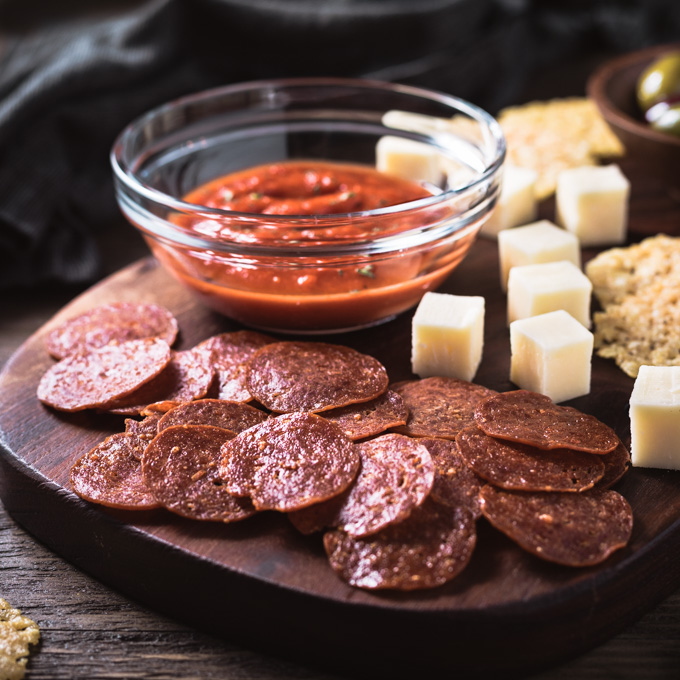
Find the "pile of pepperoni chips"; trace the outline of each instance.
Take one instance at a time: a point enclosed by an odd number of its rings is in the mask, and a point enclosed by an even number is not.
[[[89,311],[55,328],[48,336],[47,349],[58,361],[41,377],[37,397],[51,408],[70,412],[88,409],[125,415],[125,428],[80,457],[70,470],[74,492],[88,501],[125,510],[163,508],[189,519],[234,523],[264,511],[285,513],[297,529],[306,534],[320,533],[332,568],[345,582],[360,588],[409,590],[436,587],[453,579],[469,562],[477,540],[476,523],[483,517],[524,549],[548,561],[571,566],[595,565],[629,542],[633,511],[623,497],[610,488],[630,467],[630,453],[610,428],[590,415],[555,404],[543,395],[522,390],[500,393],[459,379],[436,377],[390,384],[386,370],[376,359],[347,347],[320,342],[279,341],[251,330],[217,334],[184,352],[170,349],[179,331],[174,317],[160,306],[143,303],[114,303]]]

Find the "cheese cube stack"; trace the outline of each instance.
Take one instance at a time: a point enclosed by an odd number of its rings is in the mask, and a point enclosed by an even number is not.
[[[586,275],[574,263],[567,261],[554,262],[517,266],[510,269],[508,278],[507,303],[508,323],[521,319],[561,309],[567,311],[586,328],[591,327],[590,308],[592,284]]]
[[[582,246],[597,246],[621,244],[626,240],[628,217],[628,204],[630,189],[630,184],[617,165],[613,164],[608,166],[586,166],[564,170],[557,176],[556,201],[556,222],[578,237]]]
[[[680,366],[643,366],[639,370],[630,399],[631,451],[632,464],[636,466],[680,470]]]
[[[505,166],[503,170],[503,180],[499,198],[492,214],[480,231],[481,235],[495,239],[501,230],[533,222],[537,215],[537,201],[535,193],[535,186],[538,176],[534,170],[513,166]]]
[[[552,312],[514,321],[510,326],[511,357],[510,380],[520,388],[542,393],[556,402],[564,401],[590,393],[592,355],[594,338],[591,332],[564,310],[558,310]]]
[[[441,184],[443,177],[443,170],[441,166],[441,157],[438,151],[432,146],[419,141],[388,135],[380,138],[376,145],[376,167],[379,171],[408,180],[428,182],[437,186]]]
[[[526,225],[501,231],[498,235],[501,289],[506,292],[509,270],[515,266],[519,266],[559,261],[569,261],[581,268],[581,253],[578,238],[573,234],[557,226],[548,220],[543,220]]]
[[[471,381],[474,377],[481,361],[483,346],[485,303],[484,298],[479,296],[464,296],[427,292],[421,300],[413,318],[412,327],[412,371],[422,378],[433,376],[445,376]]]

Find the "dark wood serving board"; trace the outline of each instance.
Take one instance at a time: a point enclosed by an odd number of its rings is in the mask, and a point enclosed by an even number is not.
[[[284,517],[266,514],[232,525],[192,522],[161,511],[126,513],[87,504],[70,491],[69,470],[75,460],[110,433],[122,430],[122,419],[93,413],[60,414],[41,405],[34,394],[41,375],[52,363],[44,348],[44,338],[51,326],[83,310],[112,300],[145,300],[163,304],[176,314],[182,331],[177,348],[187,348],[214,333],[236,329],[240,326],[203,308],[150,258],[132,265],[86,292],[25,343],[8,363],[0,379],[0,496],[9,513],[35,536],[63,556],[109,585],[165,614],[247,646],[360,677],[419,677],[437,671],[457,672],[467,678],[501,672],[506,676],[520,675],[559,662],[595,646],[627,625],[680,585],[680,472],[634,468],[616,487],[633,505],[635,523],[631,543],[597,568],[572,569],[546,563],[523,552],[481,520],[477,548],[469,567],[456,579],[440,589],[405,594],[364,592],[343,584],[328,567],[319,538],[299,536]],[[499,287],[496,243],[480,239],[441,290],[448,293],[485,295],[487,305],[484,357],[475,381],[500,391],[514,388],[508,379],[510,352],[504,300]],[[569,403],[604,420],[629,442],[628,402],[633,382],[610,362],[594,358],[592,393]],[[393,381],[410,378],[410,312],[388,323],[365,331],[324,338],[363,350],[384,362]],[[631,241],[661,230],[671,232],[680,210],[665,194],[638,190],[631,206]]]

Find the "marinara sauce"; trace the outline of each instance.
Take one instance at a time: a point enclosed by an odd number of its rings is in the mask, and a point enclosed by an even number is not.
[[[274,215],[327,215],[365,211],[407,202],[432,195],[419,184],[397,177],[388,175],[368,166],[319,162],[286,161],[246,169],[214,180],[190,193],[184,200],[208,207],[240,212]]]
[[[285,161],[246,169],[216,179],[191,191],[183,200],[195,205],[235,212],[233,216],[202,215],[200,210],[177,217],[176,222],[195,233],[239,243],[275,247],[264,254],[230,255],[214,250],[168,249],[159,241],[149,240],[156,257],[212,308],[247,324],[273,330],[314,331],[347,329],[371,324],[390,317],[416,304],[425,291],[438,286],[464,255],[473,235],[442,246],[438,243],[411,246],[376,255],[336,253],[329,244],[365,242],[443,220],[454,207],[431,206],[366,215],[362,212],[405,203],[433,195],[420,184],[382,173],[368,166],[317,161]],[[323,245],[325,254],[305,256],[304,247]],[[277,216],[291,216],[289,220],[279,220]]]

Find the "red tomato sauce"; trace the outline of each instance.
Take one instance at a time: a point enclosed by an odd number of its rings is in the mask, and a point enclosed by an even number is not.
[[[247,169],[216,179],[190,193],[186,198],[188,202],[226,210],[267,215],[327,215],[365,211],[407,202],[432,195],[417,183],[382,173],[368,166],[318,162],[287,161]]]
[[[320,257],[302,265],[295,261],[303,247],[333,240],[367,240],[420,226],[424,217],[422,211],[408,210],[394,214],[333,218],[334,214],[354,213],[416,200],[432,195],[419,184],[384,174],[370,167],[314,161],[290,161],[246,169],[214,180],[190,192],[183,200],[193,204],[249,214],[219,219],[187,214],[177,219],[183,226],[200,234],[222,236],[239,242],[265,245],[274,241],[286,244],[270,255],[253,258],[223,256],[214,250],[168,249],[161,242],[148,241],[157,258],[210,306],[237,320],[263,328],[308,331],[350,328],[369,324],[398,313],[416,304],[424,292],[438,286],[466,253],[470,239],[466,237],[445,246],[435,245],[394,251],[365,260],[365,256]],[[321,216],[316,220],[291,218],[291,227],[277,225],[274,215]],[[439,206],[427,209],[427,219],[444,217],[448,209]]]

